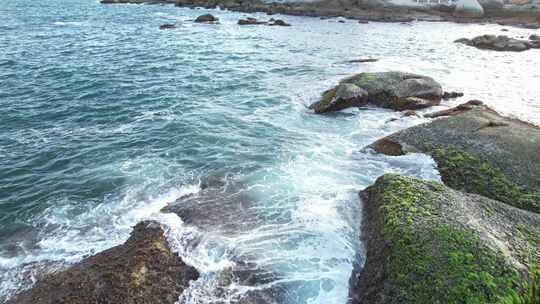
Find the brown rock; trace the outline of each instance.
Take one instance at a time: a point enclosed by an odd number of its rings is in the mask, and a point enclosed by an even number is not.
[[[171,249],[167,241],[163,230],[157,222],[146,221],[136,225],[130,237],[125,243],[92,256],[62,271],[51,274],[36,283],[32,288],[17,295],[7,303],[12,304],[84,304],[95,303],[106,304],[121,303],[126,304],[175,303],[182,292],[188,286],[190,281],[198,278],[199,274],[194,268],[185,264]]]

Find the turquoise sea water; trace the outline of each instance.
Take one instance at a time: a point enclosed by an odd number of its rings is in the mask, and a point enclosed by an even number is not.
[[[239,27],[235,22],[245,14],[221,11],[210,11],[221,19],[220,25],[193,24],[190,20],[206,11],[155,5],[101,5],[95,1],[77,0],[57,1],[3,0],[0,9],[0,227],[0,302],[20,288],[28,288],[39,274],[57,269],[125,241],[132,226],[142,219],[157,219],[169,228],[168,237],[182,257],[200,270],[203,276],[189,288],[179,303],[231,303],[250,290],[276,288],[286,295],[280,303],[346,303],[348,288],[347,284],[354,262],[362,263],[362,246],[358,239],[361,208],[357,193],[385,172],[397,172],[429,179],[439,179],[430,158],[420,155],[391,158],[361,152],[361,148],[384,135],[428,120],[420,118],[400,118],[400,113],[372,108],[349,110],[330,116],[313,115],[306,107],[340,78],[362,71],[404,70],[432,76],[441,82],[446,89],[466,92],[462,99],[445,103],[439,109],[473,98],[480,99],[504,113],[540,124],[539,88],[540,72],[540,52],[508,53],[486,52],[451,43],[457,38],[499,32],[502,26],[437,23],[390,24],[372,23],[366,25],[298,17],[284,17],[293,27]],[[217,177],[228,182],[207,210],[207,214],[225,214],[203,226],[184,225],[176,215],[159,213],[160,209],[190,194],[198,193],[206,180]],[[271,278],[256,286],[227,286],[225,292],[211,292],[219,285],[218,274],[240,260],[251,263],[253,272],[262,269],[273,274]],[[235,198],[240,192],[251,212],[239,212]],[[351,64],[346,61],[359,58],[380,58],[379,63]],[[517,36],[533,34],[532,30],[511,29],[507,34]],[[161,31],[159,25],[178,21],[178,29]]]

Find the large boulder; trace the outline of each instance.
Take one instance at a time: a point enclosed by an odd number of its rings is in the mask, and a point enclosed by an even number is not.
[[[337,101],[335,98],[339,88],[345,85],[355,85],[352,87],[361,89],[367,93],[367,101],[380,107],[398,110],[415,110],[424,108],[439,104],[444,92],[440,84],[430,77],[401,72],[380,72],[378,73],[361,73],[345,79],[341,81],[337,87],[328,91],[323,94],[322,100],[310,106],[315,109],[320,107],[320,105],[331,104],[331,101]],[[329,107],[324,111],[319,111],[319,113],[338,110],[344,107]],[[349,106],[356,106],[356,103],[349,103]]]
[[[12,304],[51,304],[121,303],[128,304],[155,303],[172,304],[176,302],[183,291],[189,285],[190,281],[197,279],[199,275],[196,269],[185,264],[171,249],[167,241],[163,230],[157,222],[141,222],[135,226],[130,238],[123,244],[89,257],[65,270],[51,274],[36,283],[32,288],[17,295],[7,303]]]
[[[484,13],[484,10],[477,0],[459,0],[456,4],[454,11],[454,16],[459,17],[472,18],[476,18],[483,17]]]
[[[363,206],[362,237],[367,250],[366,262],[363,269],[355,271],[351,279],[350,297],[352,303],[387,304],[410,303],[502,303],[499,298],[512,296],[521,291],[516,283],[525,281],[526,274],[540,258],[540,215],[522,210],[481,196],[459,192],[438,183],[390,174],[380,177],[373,185],[362,191]]]
[[[368,147],[378,152],[389,155],[400,155],[410,152],[427,153],[434,158],[444,183],[454,189],[482,195],[527,210],[540,213],[540,128],[518,120],[502,116],[477,101],[473,101],[453,109],[432,114],[431,117],[441,117],[430,122],[397,132],[379,140]]]

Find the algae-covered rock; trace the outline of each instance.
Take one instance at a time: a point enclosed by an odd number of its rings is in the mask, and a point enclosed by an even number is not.
[[[341,81],[337,87],[328,91],[323,94],[322,100],[312,105],[312,108],[317,108],[322,104],[329,104],[332,99],[335,95],[339,88],[345,85],[352,85],[367,92],[367,101],[375,105],[396,110],[414,110],[428,107],[439,104],[443,94],[442,86],[433,79],[429,77],[409,73],[397,72],[380,72],[378,73],[361,73],[345,79]],[[336,110],[336,109],[331,107],[318,113]]]
[[[409,152],[422,152],[431,155],[435,160],[444,183],[452,188],[481,195],[504,202],[517,207],[540,213],[540,128],[518,120],[501,116],[493,110],[474,101],[448,111],[432,114],[434,116],[447,115],[433,121],[392,134],[370,145],[375,151],[390,155],[400,155]]]
[[[309,107],[317,113],[322,113],[341,110],[346,108],[363,106],[367,104],[368,93],[363,89],[353,84],[347,83],[342,83],[333,89],[326,91],[320,101],[315,103]]]
[[[112,248],[87,258],[63,271],[51,274],[36,283],[34,287],[17,295],[7,303],[12,304],[18,303],[23,304],[52,304],[67,303],[71,304],[106,303],[142,304],[147,303],[175,303],[182,292],[188,286],[190,281],[198,278],[199,274],[194,268],[185,264],[176,254],[172,252],[161,227],[155,222],[141,222],[135,226],[130,238],[123,244]]]
[[[500,298],[517,290],[516,284],[526,272],[533,262],[540,260],[540,215],[522,210],[478,195],[462,193],[437,183],[389,174],[379,178],[374,185],[361,192],[364,204],[362,234],[367,251],[366,263],[363,269],[352,277],[350,294],[353,303],[387,304],[400,303],[497,303]]]

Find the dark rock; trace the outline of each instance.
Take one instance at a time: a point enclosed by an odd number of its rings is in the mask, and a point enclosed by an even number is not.
[[[369,22],[369,20],[361,19],[357,21],[359,22],[357,23],[364,24],[368,24]]]
[[[458,192],[441,184],[390,174],[377,178],[376,183],[361,192],[363,204],[362,238],[367,250],[366,262],[363,269],[355,269],[350,281],[350,296],[352,304],[364,303],[377,304],[419,303],[494,303],[494,300],[518,291],[515,282],[525,280],[523,273],[540,258],[540,246],[537,240],[540,233],[540,215],[515,208],[481,196]]]
[[[200,16],[195,19],[195,22],[200,23],[212,22],[216,22],[220,20],[216,17],[210,14],[205,14]]]
[[[428,117],[442,117],[429,123],[413,127],[390,135],[368,146],[378,152],[391,155],[402,154],[410,152],[420,152],[430,154],[436,162],[443,181],[447,185],[458,190],[479,194],[530,211],[540,213],[540,152],[540,128],[527,123],[500,115],[477,101],[471,101],[455,108],[428,115]]]
[[[442,99],[446,100],[450,99],[453,99],[464,96],[464,94],[460,92],[444,92],[442,98]]]
[[[360,63],[377,62],[378,60],[379,59],[368,58],[366,59],[355,59],[347,61],[350,63]]]
[[[168,29],[172,29],[176,28],[176,25],[174,24],[162,24],[164,25],[160,25],[159,29],[162,30]]]
[[[416,112],[412,110],[409,110],[405,112],[401,115],[404,117],[409,117],[414,116],[419,117],[419,116]]]
[[[158,223],[149,221],[137,224],[128,240],[123,244],[89,257],[65,270],[52,274],[37,282],[32,288],[17,295],[7,303],[12,304],[34,303],[47,304],[68,303],[72,304],[95,303],[123,303],[127,304],[144,303],[175,303],[184,289],[188,287],[190,281],[198,279],[199,274],[194,268],[185,264],[176,254],[172,252],[162,229]]]
[[[455,43],[461,43],[481,49],[486,49],[498,51],[512,51],[519,52],[527,50],[531,48],[535,48],[537,47],[535,43],[529,41],[510,38],[504,35],[494,36],[496,35],[484,35],[482,36],[478,36],[472,39],[468,39],[464,38],[456,40]]]
[[[535,41],[540,40],[540,35],[538,35],[534,34],[530,36],[529,39]]]

